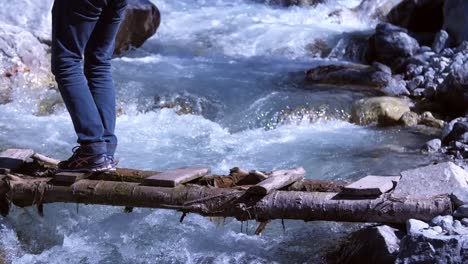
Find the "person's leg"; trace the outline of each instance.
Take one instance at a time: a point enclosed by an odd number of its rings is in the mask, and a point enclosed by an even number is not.
[[[114,133],[115,129],[116,117],[115,90],[111,70],[111,61],[115,46],[115,39],[119,29],[120,24],[124,16],[124,11],[127,4],[127,0],[111,0],[105,8],[104,8],[91,36],[85,50],[85,57],[84,70],[87,80],[104,128],[103,139],[107,144],[107,152],[109,156],[113,157],[117,144],[117,138]]]
[[[107,148],[103,138],[104,128],[97,108],[89,88],[83,71],[82,62],[83,53],[86,45],[102,12],[102,7],[107,5],[105,0],[55,0],[52,12],[53,19],[52,32],[52,71],[55,76],[59,89],[72,120],[81,147],[79,152],[75,153],[69,160],[64,163],[66,167],[86,167],[87,165],[94,166],[98,163],[104,163],[102,156],[107,152]],[[92,157],[97,155],[99,159]]]

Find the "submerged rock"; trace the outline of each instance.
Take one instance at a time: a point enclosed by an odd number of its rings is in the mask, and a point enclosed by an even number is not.
[[[351,234],[343,245],[338,250],[327,257],[327,263],[338,263],[342,264],[351,263],[369,264],[380,263],[378,264],[394,263],[398,254],[400,239],[402,236],[402,232],[397,229],[385,225],[368,227]]]
[[[410,111],[409,103],[405,100],[393,97],[383,96],[385,97],[377,97],[360,99],[353,104],[351,119],[354,122],[361,125],[365,125],[373,123],[376,123],[383,126],[393,125],[397,124],[402,117],[405,113]]]
[[[406,58],[413,56],[420,48],[418,41],[409,35],[406,29],[401,28],[387,23],[381,23],[376,27],[376,31],[369,41],[369,47],[367,57],[369,62],[376,61],[392,67],[392,69],[400,67],[402,63],[404,63]]]
[[[125,18],[122,23],[116,39],[116,45],[114,53],[116,56],[120,55],[132,47],[140,47],[149,38],[155,34],[160,24],[160,13],[158,9],[154,4],[147,0],[130,0],[126,12]]]

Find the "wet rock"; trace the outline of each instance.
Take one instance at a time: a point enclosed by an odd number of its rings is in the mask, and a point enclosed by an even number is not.
[[[163,95],[154,97],[152,102],[145,104],[138,109],[139,111],[144,112],[167,108],[174,109],[177,114],[182,115],[200,115],[208,119],[213,120],[221,113],[222,109],[222,104],[212,99],[207,98],[195,95],[188,93],[177,94]]]
[[[467,218],[468,216],[468,205],[463,205],[459,207],[458,207],[454,213],[454,216],[458,218]]]
[[[139,47],[149,38],[155,34],[160,24],[160,13],[158,9],[154,4],[147,0],[130,0],[126,10],[125,18],[122,22],[120,29],[116,38],[116,45],[114,55],[118,56],[133,47]]]
[[[366,17],[376,18],[381,20],[383,21],[387,15],[391,12],[393,8],[402,2],[404,0],[364,0],[353,10],[356,12],[361,16]]]
[[[306,49],[310,52],[312,56],[317,57],[323,58],[328,56],[332,50],[332,49],[326,41],[322,39],[315,39],[314,42],[306,46]]]
[[[59,107],[64,107],[64,105],[63,100],[59,94],[55,94],[39,100],[36,115],[39,116],[45,116],[53,114]]]
[[[424,229],[428,229],[430,225],[422,221],[415,219],[409,219],[406,224],[406,228],[407,234],[417,234],[421,233]]]
[[[444,144],[448,144],[451,142],[456,141],[460,141],[466,143],[465,139],[465,135],[468,131],[468,118],[457,118],[448,123],[444,128],[442,138]]]
[[[459,44],[463,41],[468,40],[468,16],[466,15],[468,12],[468,3],[463,0],[446,0],[443,8],[444,18],[445,16],[443,27],[455,40],[455,44]]]
[[[432,49],[435,51],[433,52],[439,53],[443,51],[446,48],[450,46],[450,37],[448,33],[444,30],[440,30],[436,35],[433,42]]]
[[[444,82],[437,88],[436,99],[437,100],[445,104],[453,113],[463,115],[468,109],[468,56],[460,56],[460,59],[454,59],[455,61],[450,67],[448,76],[446,77]]]
[[[422,149],[423,152],[428,153],[433,153],[437,152],[441,149],[442,145],[442,143],[440,139],[433,139],[427,142],[426,142]]]
[[[442,128],[445,126],[445,122],[442,120],[435,118],[431,112],[425,111],[421,116],[420,123],[428,126],[438,128]]]
[[[468,191],[468,172],[451,162],[442,163],[418,168],[401,172],[402,177],[395,189],[393,194],[396,196],[440,195],[439,194],[455,193],[457,189]]]
[[[370,66],[359,64],[346,64],[342,65],[334,65],[320,66],[309,70],[306,74],[306,79],[310,82],[322,84],[349,85],[353,85],[370,86],[378,88],[382,88],[388,85],[392,79],[391,71],[383,66],[377,65]]]
[[[394,262],[399,251],[399,243],[403,233],[397,229],[384,225],[381,226],[367,227],[367,228],[360,230],[350,235],[346,241],[338,250],[327,257],[327,263],[338,263],[342,264],[351,263],[369,264],[380,263],[378,264],[394,263]]]
[[[405,59],[414,55],[420,47],[416,39],[415,39],[408,34],[407,30],[387,23],[381,23],[376,27],[376,31],[369,41],[369,47],[367,57],[369,61],[377,61],[390,66],[393,68],[399,68]]]
[[[418,125],[420,118],[418,114],[414,112],[410,111],[403,114],[399,121],[400,123],[401,124],[406,127],[413,127],[417,125]]]
[[[387,21],[391,23],[407,29],[412,32],[436,32],[442,28],[443,22],[443,8],[444,0],[403,0],[400,4],[393,8],[387,16]]]
[[[257,0],[260,2],[264,2],[267,4],[274,5],[287,6],[285,7],[294,6],[315,6],[319,4],[324,3],[327,1],[325,0]]]
[[[358,63],[365,63],[368,46],[369,38],[371,33],[367,31],[363,32],[359,32],[347,33],[342,37],[334,48],[330,51],[329,57],[334,59],[350,61]]]
[[[391,97],[383,96],[385,97],[377,97],[360,99],[353,104],[352,112],[351,117],[352,122],[362,125],[368,125],[366,124],[376,123],[383,126],[394,125],[398,123],[398,122],[405,113],[410,111],[408,102],[402,99]]]
[[[0,104],[7,103],[12,100],[12,95],[13,87],[19,86],[31,89],[47,86],[52,82],[52,76],[50,72],[50,61],[48,53],[48,47],[40,42],[33,34],[19,27],[2,24],[0,26]]]

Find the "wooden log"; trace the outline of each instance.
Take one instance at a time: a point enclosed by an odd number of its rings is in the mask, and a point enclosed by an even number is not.
[[[273,172],[271,176],[270,176],[265,180],[249,188],[248,191],[250,193],[254,193],[260,195],[266,195],[276,190],[278,190],[294,183],[298,181],[303,180],[306,173],[304,169],[302,167],[292,170],[282,170]]]
[[[32,157],[34,159],[52,166],[57,166],[60,161],[46,156],[38,153],[34,153]]]
[[[168,171],[157,174],[146,178],[143,182],[144,185],[151,186],[172,187],[192,181],[207,175],[211,172],[211,169],[206,167],[193,167],[189,168],[182,168]]]
[[[399,180],[401,176],[374,176],[370,175],[362,178],[357,181],[350,184],[343,188],[342,194],[346,195],[365,196],[379,196],[393,189],[396,184]]]
[[[34,151],[30,149],[8,149],[1,153],[0,154],[0,168],[6,168],[11,170],[15,170],[19,168],[22,164],[34,155]]]
[[[71,172],[58,172],[60,173],[56,173],[53,178],[55,182],[65,183],[70,184],[75,183],[75,182],[80,180],[85,179],[91,176],[91,173]]]
[[[40,203],[73,203],[96,204],[132,207],[175,209],[179,211],[197,213],[205,216],[234,217],[240,220],[254,219],[260,222],[276,219],[296,219],[308,221],[317,220],[356,222],[374,222],[402,224],[411,218],[427,221],[438,215],[452,214],[452,204],[448,195],[396,198],[387,193],[376,199],[364,199],[356,200],[340,199],[338,193],[275,191],[263,197],[234,189],[226,188],[215,188],[190,184],[186,185],[180,185],[174,188],[145,186],[134,183],[87,180],[81,180],[70,186],[56,186],[49,183],[50,178],[34,179],[9,178],[9,182],[11,187],[7,194],[8,199],[16,205],[22,207]],[[37,194],[39,189],[43,191],[42,196]],[[0,184],[7,184],[4,180]],[[38,195],[41,199],[37,202]]]

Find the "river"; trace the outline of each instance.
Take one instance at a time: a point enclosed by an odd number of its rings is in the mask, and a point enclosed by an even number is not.
[[[227,174],[230,168],[238,166],[247,169],[272,170],[304,166],[310,178],[352,180],[369,174],[394,175],[405,169],[428,163],[430,159],[418,150],[429,137],[399,128],[360,127],[347,122],[352,102],[363,97],[370,96],[369,92],[331,87],[315,87],[303,83],[303,71],[315,65],[337,62],[337,59],[320,59],[310,50],[310,44],[317,40],[322,40],[332,46],[337,43],[343,33],[371,29],[375,22],[357,16],[350,8],[360,3],[353,0],[332,0],[314,7],[278,7],[258,1],[238,0],[153,0],[162,13],[162,22],[157,34],[141,48],[112,61],[121,115],[117,122],[117,134],[120,143],[117,156],[120,166],[144,169],[159,170],[196,165],[210,166],[214,172]],[[122,208],[55,204],[45,206],[45,218],[38,217],[34,209],[14,209],[9,219],[0,219],[0,246],[9,261],[18,263],[321,263],[326,250],[335,247],[338,240],[360,225],[338,223],[286,221],[284,231],[280,220],[271,223],[262,236],[254,236],[255,222],[241,223],[231,219],[209,219],[190,214],[181,225],[178,221],[181,213],[162,210],[136,209],[132,214],[125,214]],[[38,99],[55,92],[49,91],[26,92],[24,88],[18,86],[13,103],[0,106],[0,150],[11,147],[32,148],[39,152],[59,158],[66,158],[74,145],[75,138],[71,122],[63,107],[46,116],[36,116]],[[286,114],[297,108],[307,109],[306,113],[290,117]],[[342,9],[341,16],[328,15],[338,9]],[[29,0],[28,6],[35,10],[36,2]],[[184,111],[192,114],[177,114]]]

